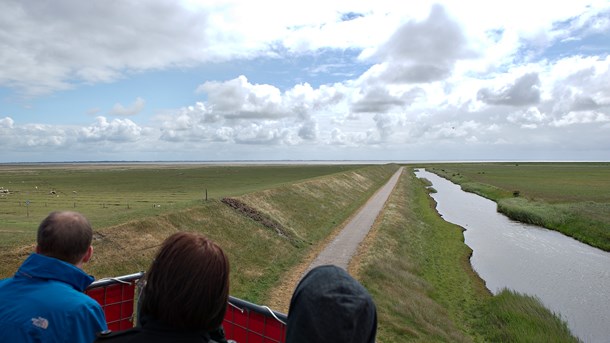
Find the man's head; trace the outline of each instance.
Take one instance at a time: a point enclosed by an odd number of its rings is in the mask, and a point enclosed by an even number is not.
[[[82,214],[75,212],[65,211],[63,212],[52,212],[42,221],[38,229],[36,252],[43,255],[59,259],[66,262],[79,266],[84,262],[88,261],[92,253],[92,249],[91,245],[93,233],[92,228],[88,220]]]

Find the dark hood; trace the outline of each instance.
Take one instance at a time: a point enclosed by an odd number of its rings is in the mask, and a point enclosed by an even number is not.
[[[328,265],[314,268],[301,280],[294,293],[291,300],[288,317],[286,342],[291,343],[356,342],[375,342],[377,323],[376,307],[370,295],[365,288],[354,279],[344,270],[335,266]]]

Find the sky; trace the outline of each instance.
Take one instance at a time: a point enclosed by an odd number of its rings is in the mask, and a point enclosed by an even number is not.
[[[397,1],[393,0],[223,1],[160,1],[0,0],[0,162],[126,161],[340,160],[553,161],[610,161],[610,1]]]

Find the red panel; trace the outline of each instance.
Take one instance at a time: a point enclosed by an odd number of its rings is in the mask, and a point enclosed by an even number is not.
[[[266,323],[265,328],[264,335],[275,342],[283,342],[285,334],[285,324],[278,322],[274,317],[271,321],[271,318],[266,318],[269,319]]]
[[[265,327],[265,317],[264,317],[260,314],[251,312],[249,318],[249,326],[248,328],[252,331],[258,333],[262,335],[264,333]]]
[[[136,280],[129,283],[117,283],[87,290],[86,293],[99,303],[104,311],[108,327],[111,331],[122,331],[133,327],[134,325],[132,318],[134,311],[135,284]]]
[[[231,305],[228,305],[223,324],[225,330],[226,338],[234,340],[240,343],[285,343],[286,326],[271,315],[262,314],[251,310],[250,308],[241,309]],[[136,287],[135,285],[137,280],[133,280],[129,284],[119,282],[104,286],[87,290],[86,293],[98,302],[104,310],[109,329],[113,331],[119,331],[126,330],[134,326],[132,319],[134,312],[134,302]]]
[[[225,330],[226,338],[234,340],[240,343],[283,343],[285,340],[285,324],[280,322],[270,315],[268,316],[245,309],[241,310],[229,305],[223,322],[223,326]]]
[[[104,292],[105,292],[104,288],[95,288],[97,289],[93,289],[86,292],[89,296],[95,300],[101,305],[103,306],[105,302],[104,301]]]
[[[118,303],[117,304],[113,304],[107,305],[103,308],[105,313],[106,321],[109,323],[116,322],[121,320],[121,305],[122,304]]]

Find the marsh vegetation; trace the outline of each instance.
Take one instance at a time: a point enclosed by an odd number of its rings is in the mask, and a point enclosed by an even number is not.
[[[497,202],[499,211],[516,220],[556,230],[585,243],[610,252],[610,163],[474,163],[470,164],[456,164],[428,165],[426,169],[461,185],[463,190],[475,193]]]

